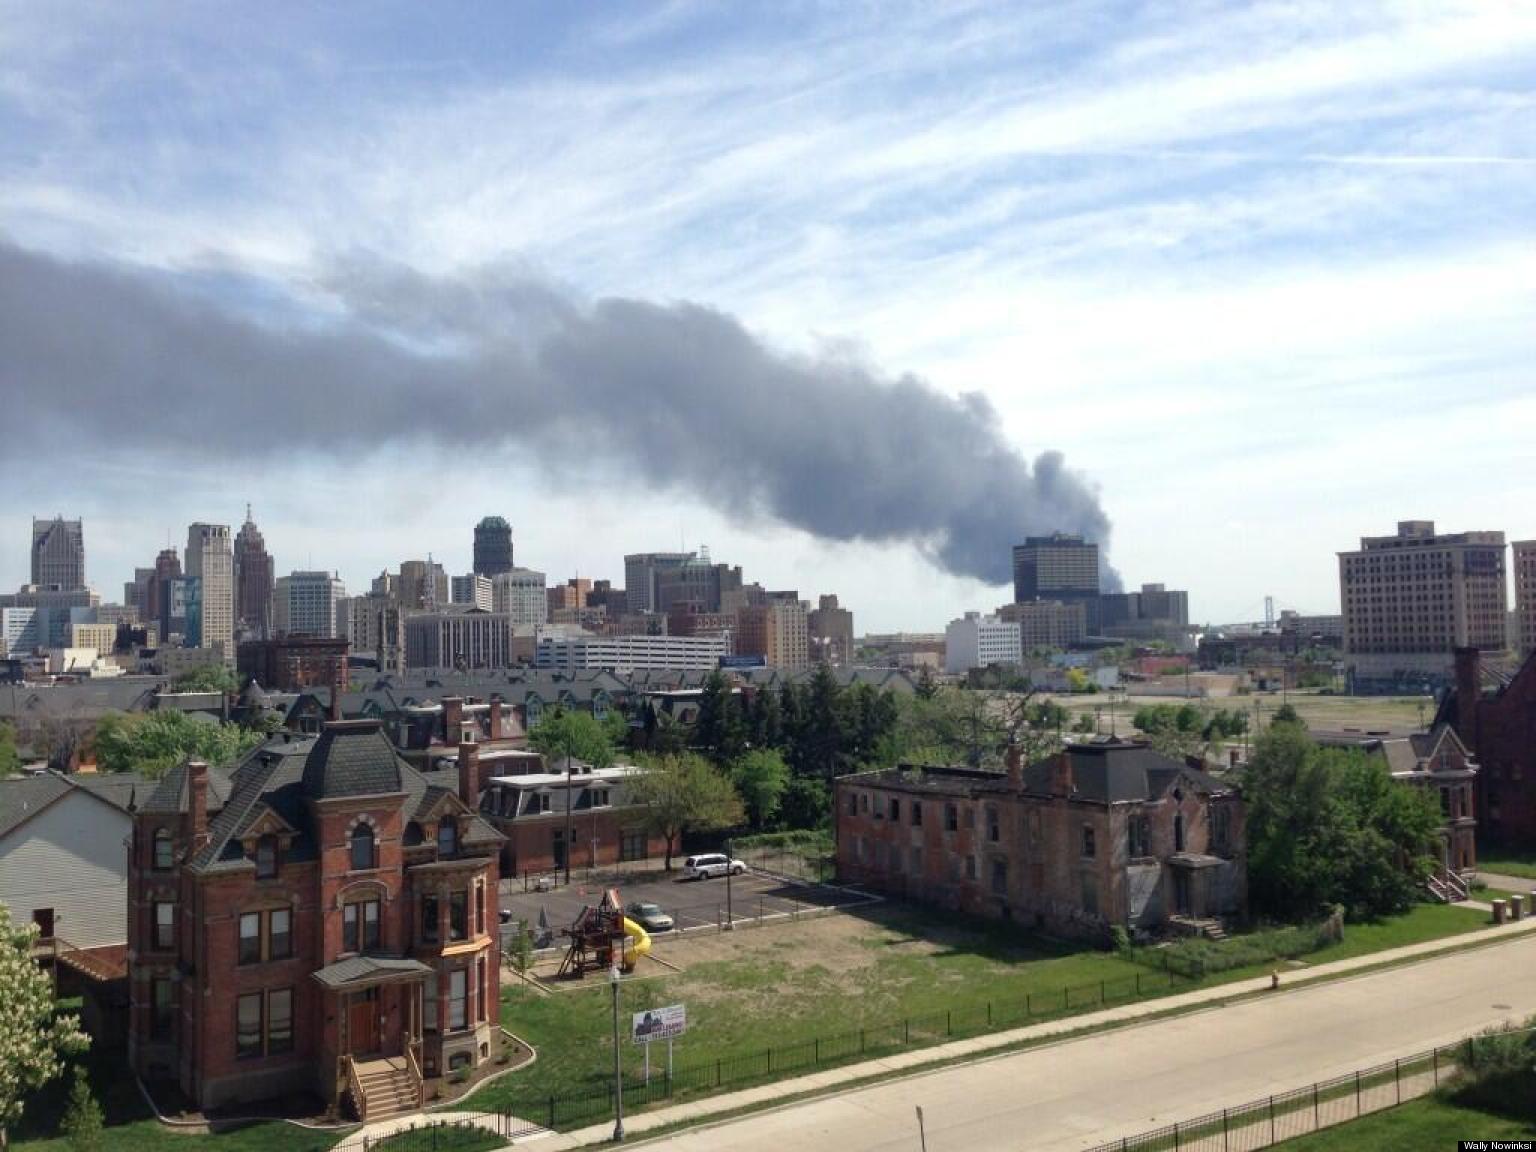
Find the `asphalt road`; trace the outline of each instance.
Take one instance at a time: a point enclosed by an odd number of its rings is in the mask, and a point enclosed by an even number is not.
[[[914,1106],[925,1110],[927,1152],[1011,1152],[1079,1149],[1312,1083],[1454,1041],[1491,1025],[1536,1015],[1536,935],[1510,943],[1151,1023],[887,1083],[682,1134],[660,1143],[679,1152],[814,1152],[914,1152],[919,1147]]]

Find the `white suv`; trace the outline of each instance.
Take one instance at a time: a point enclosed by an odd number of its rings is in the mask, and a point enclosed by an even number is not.
[[[732,859],[722,854],[701,854],[686,858],[683,865],[682,873],[683,879],[705,879],[723,876],[728,874],[739,875],[745,871],[745,864],[737,859]]]

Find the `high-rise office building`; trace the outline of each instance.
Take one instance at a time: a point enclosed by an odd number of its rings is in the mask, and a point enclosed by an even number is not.
[[[1436,535],[1433,521],[1402,521],[1395,536],[1362,538],[1360,550],[1338,553],[1347,669],[1357,691],[1444,684],[1452,679],[1455,648],[1472,646],[1488,652],[1501,652],[1506,648],[1507,602],[1504,534],[1493,530]]]
[[[852,664],[854,648],[853,614],[851,610],[841,607],[837,595],[821,595],[817,607],[808,614],[808,627],[812,657],[819,662],[841,665]]]
[[[463,576],[456,576],[451,579],[451,603],[457,605],[465,605],[485,611],[491,611],[493,607],[493,582],[491,577],[477,573],[470,573]]]
[[[1013,548],[1014,599],[1018,602],[1037,600],[1085,600],[1098,597],[1100,589],[1098,544],[1083,540],[1081,536],[1057,532],[1049,536],[1027,537],[1024,543]]]
[[[41,587],[56,586],[63,589],[85,588],[85,557],[83,544],[82,521],[56,517],[49,520],[33,519],[31,554],[31,584]]]
[[[345,636],[345,623],[340,614],[341,603],[345,597],[345,586],[336,574],[323,571],[296,571],[277,580],[274,597],[273,628],[276,635],[327,638],[341,638]]]
[[[545,573],[525,568],[515,567],[492,578],[493,598],[492,610],[498,614],[508,615],[514,625],[534,625],[546,623],[548,619],[548,602]]]
[[[625,588],[627,600],[627,610],[631,613],[659,612],[657,590],[658,576],[660,572],[677,570],[696,560],[696,552],[679,553],[659,553],[631,554],[625,556]]]
[[[451,603],[451,581],[441,564],[429,560],[413,560],[402,562],[398,577],[394,583],[394,595],[403,607],[409,610],[434,610],[448,607]]]
[[[510,571],[514,565],[514,557],[511,525],[503,518],[495,515],[483,518],[474,528],[473,555],[473,572],[480,575],[493,576]]]
[[[233,549],[235,592],[235,617],[238,630],[247,637],[265,639],[273,634],[274,563],[266,549],[263,536],[252,520],[248,504],[246,518],[235,539]]]
[[[810,666],[810,649],[807,605],[793,593],[770,593],[767,603],[743,606],[737,613],[737,630],[734,644],[737,655],[761,655],[768,666],[786,671],[800,671]]]
[[[201,617],[198,647],[212,648],[221,652],[225,661],[232,664],[235,660],[234,633],[234,584],[232,539],[229,526],[203,523],[190,525],[184,565],[186,577],[199,581],[201,608]]]
[[[162,611],[171,581],[178,579],[183,575],[180,557],[175,548],[165,548],[157,555],[145,594],[148,610],[146,623],[155,623],[160,644],[166,642],[169,632],[164,624]]]
[[[1517,645],[1521,658],[1529,658],[1536,650],[1536,540],[1514,542],[1512,546],[1515,581],[1516,616],[1515,633],[1510,639]]]

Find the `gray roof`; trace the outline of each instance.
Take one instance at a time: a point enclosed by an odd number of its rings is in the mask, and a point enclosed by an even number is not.
[[[132,811],[137,800],[147,794],[149,786],[143,778],[136,775],[66,775],[51,772],[36,776],[0,780],[0,836],[4,836],[73,790],[84,792],[126,812]]]
[[[352,720],[328,724],[308,754],[303,771],[304,789],[311,797],[319,799],[387,794],[402,791],[402,769],[406,767],[376,720]]]
[[[286,860],[313,860],[318,852],[312,836],[311,799],[384,794],[400,794],[406,846],[423,843],[419,823],[445,794],[457,795],[457,772],[419,772],[399,758],[374,721],[345,721],[328,727],[318,736],[277,735],[253,751],[236,767],[228,784],[230,793],[209,825],[209,842],[190,863],[195,871],[209,872],[253,867],[241,841],[256,822],[269,811],[295,831],[285,851]],[[504,838],[484,819],[473,813],[463,818],[460,841],[466,845],[497,844]]]
[[[394,981],[425,978],[433,972],[432,968],[414,959],[367,956],[354,956],[328,965],[313,973],[313,977],[322,984],[332,989]]]
[[[95,719],[111,713],[145,711],[151,708],[156,691],[165,683],[160,678],[127,676],[64,684],[20,685],[0,691],[0,718],[17,719]]]
[[[139,805],[139,811],[158,813],[183,813],[188,811],[187,762],[184,761],[171,767],[159,781],[155,783],[149,794]],[[210,811],[222,807],[230,794],[232,784],[224,770],[210,767],[208,771],[208,793],[207,802]]]

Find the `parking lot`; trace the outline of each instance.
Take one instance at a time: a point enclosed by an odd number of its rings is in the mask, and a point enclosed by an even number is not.
[[[720,926],[727,917],[728,886],[726,878],[686,881],[658,869],[584,880],[574,877],[572,883],[545,892],[525,891],[521,879],[502,882],[500,908],[515,920],[525,920],[537,931],[541,914],[558,941],[560,929],[571,924],[584,906],[596,904],[608,887],[616,887],[624,904],[652,901],[675,920],[677,930]],[[794,884],[750,870],[729,880],[730,911],[737,922],[796,915],[803,911],[864,902],[868,897],[840,889],[810,884]]]

